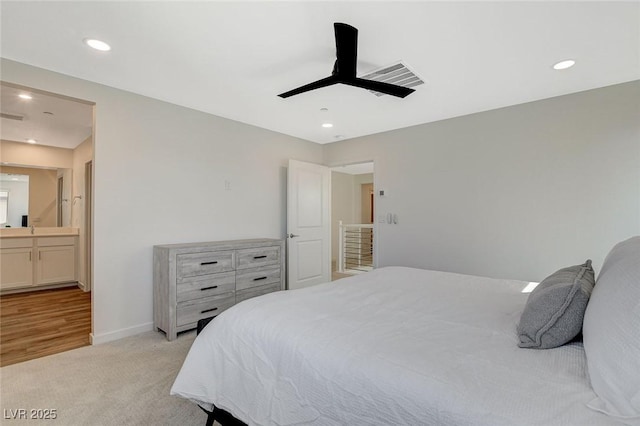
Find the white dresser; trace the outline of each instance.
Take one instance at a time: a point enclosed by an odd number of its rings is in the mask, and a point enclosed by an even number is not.
[[[284,254],[284,241],[273,239],[242,240],[162,245],[154,246],[154,326],[156,330],[165,332],[167,339],[172,340],[177,337],[177,333],[196,328],[198,320],[215,316],[242,300],[272,292],[285,289]]]

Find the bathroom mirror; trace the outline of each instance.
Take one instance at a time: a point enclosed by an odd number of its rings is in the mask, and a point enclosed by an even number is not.
[[[66,227],[71,226],[71,206],[73,201],[71,195],[72,169],[51,169],[47,168],[12,165],[3,165],[0,174],[0,226],[13,228],[29,226],[44,227]]]
[[[17,227],[26,226],[27,222],[23,217],[28,216],[29,198],[29,175],[6,173],[0,173],[0,226],[5,227]]]

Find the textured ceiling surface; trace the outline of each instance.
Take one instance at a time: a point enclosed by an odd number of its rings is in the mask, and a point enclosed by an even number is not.
[[[6,2],[1,2],[1,52],[4,57],[319,143],[331,142],[640,79],[640,2],[393,2],[127,2]],[[426,82],[405,99],[375,95],[359,88],[337,85],[281,100],[277,94],[330,75],[335,58],[334,22],[345,22],[359,29],[358,76],[401,60]],[[110,53],[91,50],[82,41],[88,37],[104,40],[112,46]],[[553,63],[569,58],[576,60],[575,67],[562,71],[552,70]],[[334,124],[330,129],[321,126],[325,121]]]

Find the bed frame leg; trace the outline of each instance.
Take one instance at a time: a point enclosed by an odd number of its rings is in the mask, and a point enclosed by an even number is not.
[[[212,411],[205,410],[204,408],[200,407],[207,415],[206,426],[213,426],[215,420],[221,425],[224,426],[247,426],[246,423],[239,420],[234,417],[229,413],[214,406]]]
[[[214,412],[209,412],[208,415],[206,423],[206,426],[212,426],[214,425],[215,417]]]

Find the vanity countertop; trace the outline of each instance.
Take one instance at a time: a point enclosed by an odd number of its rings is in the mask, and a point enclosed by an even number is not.
[[[22,238],[45,237],[72,236],[79,236],[79,229],[71,227],[35,227],[32,234],[31,228],[0,228],[0,238]]]

